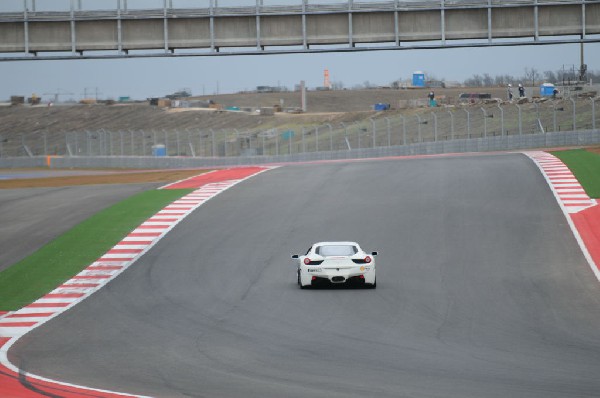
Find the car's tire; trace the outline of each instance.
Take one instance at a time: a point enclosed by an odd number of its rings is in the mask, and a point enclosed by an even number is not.
[[[300,288],[300,289],[304,289],[307,287],[303,285],[302,284],[300,274],[300,270],[298,270],[298,284]]]
[[[369,284],[368,283],[367,288],[372,289],[376,289],[377,284],[376,281],[376,279],[373,284]]]

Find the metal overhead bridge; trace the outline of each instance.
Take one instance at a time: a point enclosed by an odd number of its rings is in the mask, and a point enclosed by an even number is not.
[[[25,60],[156,57],[362,51],[377,50],[496,46],[600,42],[600,0],[573,1],[559,0],[458,0],[355,2],[328,4],[310,4],[305,0],[296,5],[263,5],[261,0],[252,6],[220,7],[213,0],[204,8],[172,8],[172,0],[163,0],[164,7],[157,9],[130,9],[126,0],[116,0],[115,8],[108,10],[86,10],[81,8],[81,1],[70,0],[70,9],[59,11],[36,11],[35,0],[23,0],[23,11],[0,13],[0,61]]]

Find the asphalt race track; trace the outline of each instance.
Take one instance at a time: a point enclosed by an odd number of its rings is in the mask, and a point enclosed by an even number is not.
[[[8,353],[12,362],[27,372],[86,386],[161,397],[478,397],[598,397],[600,387],[600,286],[585,260],[554,197],[536,166],[522,154],[285,166],[263,173],[230,189],[199,208],[134,265],[97,294],[22,338]],[[357,240],[366,251],[378,250],[378,289],[298,289],[291,254],[304,252],[312,242],[322,240]]]
[[[155,183],[143,184],[95,185],[48,188],[6,189],[0,190],[0,271],[31,254],[42,246],[92,215],[115,203],[139,192],[162,185]],[[36,173],[34,177],[39,177],[40,173]]]

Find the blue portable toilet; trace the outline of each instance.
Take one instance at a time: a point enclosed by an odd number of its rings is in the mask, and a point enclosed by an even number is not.
[[[377,103],[376,105],[375,103],[373,107],[375,111],[385,111],[390,109],[390,104],[382,103]]]
[[[540,87],[540,92],[541,96],[553,96],[553,93],[555,88],[554,84],[550,83],[543,83]]]
[[[283,132],[282,131],[281,136],[282,140],[289,140],[293,139],[293,138],[295,134],[293,130],[287,130]]]
[[[153,156],[158,157],[162,157],[166,156],[166,148],[164,144],[158,144],[152,146],[152,152]]]
[[[425,73],[421,71],[416,71],[414,72],[413,73],[412,86],[417,87],[425,87]]]

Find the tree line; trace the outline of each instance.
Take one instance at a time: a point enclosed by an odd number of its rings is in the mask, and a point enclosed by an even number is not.
[[[473,87],[496,86],[502,86],[510,84],[521,84],[531,86],[535,86],[544,83],[552,83],[557,85],[572,84],[580,81],[583,73],[583,79],[586,83],[590,81],[597,82],[600,80],[600,71],[594,71],[586,70],[585,65],[582,72],[581,68],[569,67],[564,67],[554,71],[550,70],[541,72],[535,68],[525,68],[524,74],[520,76],[507,75],[498,75],[492,76],[487,73],[474,75],[463,82],[463,86]]]

